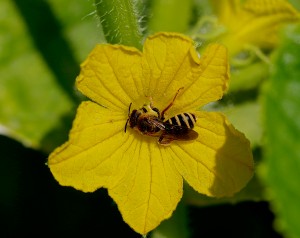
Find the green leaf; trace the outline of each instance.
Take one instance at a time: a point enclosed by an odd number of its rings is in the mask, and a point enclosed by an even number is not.
[[[66,130],[57,134],[54,138],[52,130],[64,124],[64,120],[74,113],[78,98],[74,89],[74,83],[79,70],[79,64],[86,56],[100,38],[95,32],[97,24],[93,17],[83,19],[93,8],[92,4],[85,5],[81,2],[73,2],[65,6],[63,2],[55,0],[49,1],[32,0],[28,1],[17,0],[13,1],[5,0],[0,2],[0,43],[1,47],[0,56],[0,100],[1,104],[0,111],[0,132],[16,139],[27,145],[40,148],[45,146],[50,149],[62,142],[67,134]],[[62,10],[67,17],[61,17]],[[47,137],[50,132],[51,142]]]
[[[252,149],[256,146],[261,145],[262,133],[261,112],[261,108],[260,104],[256,101],[247,101],[247,102],[229,107],[224,107],[221,111],[228,117],[229,121],[233,124],[235,128],[244,133],[246,137],[250,140]]]
[[[53,10],[58,21],[61,26],[63,35],[65,36],[69,43],[73,53],[75,57],[80,64],[87,56],[97,43],[105,43],[106,41],[100,24],[98,20],[93,1],[70,1],[52,0],[48,2]]]
[[[300,134],[300,60],[300,26],[296,28],[291,27],[286,31],[283,45],[278,49],[274,63],[275,65],[271,78],[270,83],[266,86],[264,95],[265,111],[264,121],[266,133],[265,160],[264,166],[261,168],[262,174],[265,179],[266,183],[270,188],[270,193],[269,195],[278,219],[279,228],[290,237],[300,237],[300,228],[299,224],[300,214],[300,172],[300,142],[299,138]]]
[[[263,80],[267,79],[269,75],[269,65],[268,65],[264,62],[258,62],[251,64],[244,67],[233,69],[231,72],[231,76],[230,83],[229,92],[237,92],[243,90],[248,90],[252,89],[256,87],[263,82]]]

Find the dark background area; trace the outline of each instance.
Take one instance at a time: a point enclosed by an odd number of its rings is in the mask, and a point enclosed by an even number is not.
[[[133,231],[122,219],[116,205],[108,195],[106,189],[100,189],[93,193],[84,193],[68,187],[62,187],[55,181],[46,164],[47,155],[25,147],[19,143],[4,136],[0,136],[0,148],[1,152],[0,165],[0,179],[1,187],[0,212],[1,216],[0,231],[0,237],[133,237],[142,237]],[[281,238],[279,234],[275,232],[272,225],[274,217],[267,202],[245,202],[235,205],[221,205],[201,208],[192,206],[188,208],[189,218],[189,228],[193,238],[204,237],[208,238],[217,237],[246,238],[250,237],[261,238]]]

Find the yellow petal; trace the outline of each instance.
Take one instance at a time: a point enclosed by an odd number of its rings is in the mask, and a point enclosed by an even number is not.
[[[223,1],[217,0],[210,0],[211,3],[215,14],[217,15],[220,21],[221,22],[225,25],[226,25],[230,23],[231,19],[235,18],[235,14],[236,16],[240,10],[240,0],[221,0]]]
[[[76,86],[82,93],[94,101],[113,110],[127,110],[130,103],[136,100],[140,97],[140,93],[142,93],[142,77],[141,53],[136,48],[117,45],[97,45],[89,55],[85,62],[82,63],[80,75],[76,78]]]
[[[200,73],[199,77],[195,79],[192,83],[184,85],[183,93],[175,100],[174,106],[170,109],[169,114],[173,115],[179,112],[193,111],[210,102],[216,101],[222,98],[223,94],[227,90],[228,86],[229,76],[229,66],[228,62],[227,49],[223,45],[215,44],[208,45],[200,59]]]
[[[145,41],[143,53],[144,57],[143,65],[147,66],[149,67],[144,67],[144,75],[149,76],[145,78],[145,89],[144,87],[145,95],[151,96],[158,104],[162,100],[169,100],[183,84],[187,84],[195,79],[195,75],[199,74],[197,69],[199,65],[199,58],[194,48],[193,41],[189,38],[183,35],[176,33],[158,33],[149,37]],[[174,84],[174,87],[170,88],[170,84]]]
[[[145,77],[145,94],[152,97],[155,106],[162,110],[167,104],[171,102],[179,88],[184,87],[174,106],[169,111],[170,115],[185,109],[198,108],[210,102],[220,99],[227,88],[228,72],[227,52],[224,46],[216,44],[210,45],[206,50],[204,54],[200,59],[194,47],[192,40],[180,34],[174,33],[158,33],[148,38],[145,43],[144,50],[144,75],[150,77]]]
[[[253,175],[253,160],[249,142],[242,133],[238,132],[226,119],[222,114],[219,113],[197,112],[198,120],[195,129],[199,135],[196,141],[185,143],[177,143],[177,145],[169,147],[170,152],[174,158],[175,164],[178,170],[189,184],[197,191],[204,194],[217,197],[226,196],[230,196],[237,192],[244,187]]]
[[[162,220],[170,217],[182,195],[182,178],[174,166],[172,157],[166,152],[164,147],[159,146],[152,138],[143,137],[147,141],[137,140],[126,153],[130,154],[131,161],[127,167],[122,168],[125,172],[123,178],[116,183],[108,185],[109,194],[117,204],[124,220],[137,232],[141,234],[146,234],[160,224]]]
[[[239,34],[239,38],[247,40],[253,44],[266,48],[274,47],[274,44],[276,44],[278,39],[278,33],[279,27],[283,24],[291,23],[300,20],[300,16],[298,12],[285,0],[247,0],[243,6],[243,9],[249,16],[247,27],[244,27]]]
[[[231,9],[232,14],[220,15],[220,22],[225,25],[228,31],[221,40],[229,49],[230,54],[233,55],[244,49],[248,45],[253,45],[264,48],[272,48],[277,44],[279,27],[285,24],[299,21],[300,17],[299,13],[285,0],[247,0],[238,10],[234,10],[230,7],[232,1],[229,0],[225,3],[229,6],[226,8]]]
[[[60,184],[66,186],[71,186],[79,190],[86,192],[91,192],[101,187],[107,187],[110,195],[118,205],[124,220],[135,230],[141,234],[145,234],[159,225],[161,221],[171,216],[182,196],[182,177],[177,171],[169,154],[167,154],[164,147],[160,147],[156,142],[157,138],[144,136],[128,129],[127,133],[123,132],[126,120],[126,113],[115,112],[100,106],[92,102],[83,102],[79,107],[70,135],[69,141],[57,149],[49,156],[48,165],[53,175]]]
[[[124,134],[124,127],[126,120],[126,113],[115,112],[100,106],[92,102],[83,102],[78,109],[76,117],[73,123],[73,127],[70,133],[70,140],[50,154],[48,161],[48,165],[52,173],[58,182],[62,185],[75,187],[77,189],[87,192],[92,192],[99,188],[108,184],[109,178],[113,175],[117,168],[118,162],[124,153],[130,146],[134,138],[129,136],[129,133]]]

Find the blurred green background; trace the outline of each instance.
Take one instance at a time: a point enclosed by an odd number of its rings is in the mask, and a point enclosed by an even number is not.
[[[105,42],[95,11],[94,2],[90,0],[79,1],[59,0],[1,0],[0,5],[0,179],[0,206],[1,226],[0,237],[17,237],[21,236],[42,237],[87,237],[97,235],[97,237],[140,237],[122,219],[117,207],[108,195],[105,189],[101,189],[94,193],[85,194],[72,188],[62,187],[54,180],[46,164],[48,154],[52,149],[66,141],[78,104],[83,97],[74,88],[74,81],[79,72],[79,66],[96,44]],[[242,83],[220,103],[222,109],[237,128],[244,132],[252,142],[257,171],[254,180],[232,200],[208,200],[195,194],[187,187],[184,200],[189,204],[186,212],[188,216],[187,226],[191,237],[300,237],[298,221],[300,216],[300,93],[300,27],[296,25],[285,28],[281,33],[281,43],[270,56],[272,63],[270,67],[257,61],[243,69],[232,72],[232,77],[245,78],[250,75],[263,78],[257,81],[248,80],[248,86]],[[191,24],[196,24],[198,16],[210,10],[206,1],[195,0],[173,10],[181,10],[183,18]],[[136,6],[144,16],[140,18],[142,26],[146,29],[147,21],[154,15],[151,11],[156,12],[158,18],[164,12],[156,8],[158,1],[139,0]],[[299,10],[300,0],[289,1]],[[150,28],[155,29],[157,24],[150,20]],[[188,30],[178,22],[180,31]],[[191,13],[183,6],[191,6]]]

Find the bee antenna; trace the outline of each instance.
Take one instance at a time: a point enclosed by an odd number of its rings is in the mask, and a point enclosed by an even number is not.
[[[130,114],[131,108],[132,103],[130,103],[128,111],[128,118],[125,124],[124,132],[126,133],[127,126],[130,118]]]
[[[129,119],[130,118],[128,118],[125,125],[124,130],[125,134],[126,132],[127,126]]]
[[[128,117],[130,117],[130,113],[132,102],[131,102],[129,106],[128,113]]]

